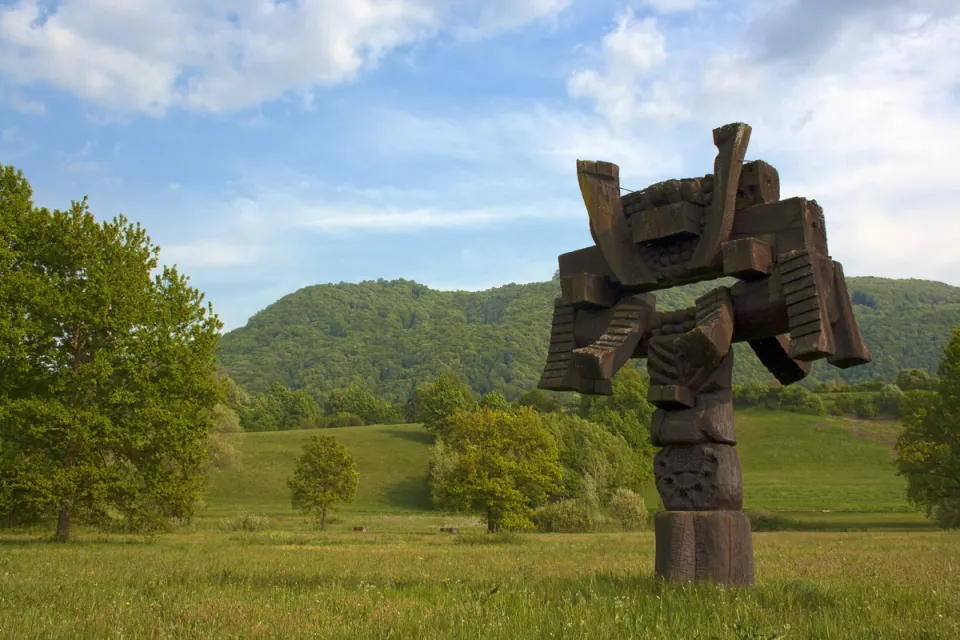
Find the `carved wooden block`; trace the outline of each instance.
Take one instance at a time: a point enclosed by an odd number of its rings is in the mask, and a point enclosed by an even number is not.
[[[573,276],[561,276],[561,296],[563,303],[578,308],[592,309],[613,307],[617,302],[620,296],[608,277],[587,273],[577,273]]]
[[[707,395],[697,395],[694,408],[674,410],[657,409],[653,414],[651,420],[651,441],[656,446],[691,444],[701,444],[709,442],[736,445],[733,409],[730,392]]]
[[[548,348],[548,355],[538,387],[542,389],[572,391],[578,390],[572,352],[575,347],[574,330],[576,311],[572,305],[564,304],[562,299],[558,298],[555,302],[550,344]]]
[[[716,510],[739,510],[742,506],[742,482],[739,458],[735,448],[724,444],[702,444],[698,445],[672,445],[664,447],[654,458],[654,472],[657,489],[667,510],[683,511]]]
[[[665,511],[655,515],[655,535],[656,541],[655,570],[656,576],[671,582],[710,582],[727,586],[748,586],[754,584],[754,562],[749,518],[740,511]]]
[[[755,238],[744,238],[737,240],[733,240],[723,243],[722,248],[724,275],[730,276],[746,280],[755,280],[766,277],[771,273],[773,262],[772,248],[770,244]]]
[[[781,287],[787,303],[791,342],[789,352],[791,358],[802,361],[811,361],[832,356],[835,350],[832,328],[829,319],[828,302],[832,296],[833,282],[832,263],[829,259],[805,250],[786,252],[777,258]]]
[[[710,210],[706,217],[700,240],[690,260],[690,267],[693,271],[713,269],[722,262],[720,251],[721,244],[729,240],[733,227],[737,193],[743,161],[752,130],[749,126],[743,123],[732,123],[713,130],[714,143],[718,149],[714,169],[714,183],[710,199]]]
[[[641,212],[633,218],[633,242],[638,243],[646,243],[656,241],[699,236],[701,228],[701,224],[704,214],[704,207],[685,201],[679,201]]]
[[[752,206],[777,202],[780,198],[780,187],[779,174],[773,166],[761,160],[743,163],[739,181],[736,202],[736,209],[743,209]]]
[[[675,384],[673,385],[650,385],[648,393],[648,400],[656,406],[667,410],[689,408],[693,407],[695,403],[695,398],[692,391],[687,387]]]
[[[604,162],[582,161],[577,160],[577,174],[582,196],[589,215],[592,233],[606,260],[618,280],[625,285],[655,284],[657,279],[647,266],[639,247],[633,244],[628,222],[623,212],[620,197],[619,168],[615,164]]]
[[[609,380],[620,367],[632,356],[639,341],[646,330],[655,305],[655,297],[649,293],[624,298],[613,310],[613,315],[602,336],[595,341],[574,351],[574,358],[581,378],[597,380]]]
[[[853,310],[841,263],[833,262],[834,278],[834,295],[836,302],[838,320],[834,329],[835,353],[827,359],[829,363],[840,368],[847,368],[871,362],[871,355],[859,330]]]
[[[826,235],[822,210],[815,200],[796,197],[776,202],[750,207],[736,212],[730,240],[752,237],[771,243],[775,255],[795,250],[806,250],[828,256]]]
[[[757,340],[753,340],[748,343],[767,370],[771,372],[781,384],[788,385],[797,382],[807,376],[811,369],[812,363],[795,360],[789,354],[789,341],[783,334]]]

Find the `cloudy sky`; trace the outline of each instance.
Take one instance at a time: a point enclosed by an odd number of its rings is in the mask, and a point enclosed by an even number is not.
[[[165,262],[178,264],[208,296],[229,330],[286,293],[316,283],[404,277],[445,289],[474,289],[550,278],[558,255],[591,242],[574,170],[578,157],[618,162],[624,187],[639,188],[666,178],[700,175],[713,169],[712,127],[741,120],[754,126],[748,158],[763,158],[780,169],[783,195],[814,197],[825,207],[832,253],[850,275],[926,278],[960,284],[960,0],[250,0],[0,0],[0,162],[24,169],[40,205],[63,208],[86,194],[98,218],[123,214],[146,225]]]

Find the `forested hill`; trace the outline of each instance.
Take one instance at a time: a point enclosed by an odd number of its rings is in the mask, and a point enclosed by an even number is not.
[[[558,281],[504,286],[480,292],[438,291],[408,280],[379,280],[353,284],[342,283],[311,286],[286,296],[253,316],[245,326],[223,335],[221,357],[222,368],[249,391],[260,391],[275,380],[292,388],[304,388],[321,392],[359,382],[391,401],[404,401],[415,384],[434,377],[447,368],[455,367],[478,394],[497,389],[510,399],[537,382],[547,351],[553,301],[559,291]],[[900,368],[924,368],[933,374],[952,325],[960,323],[960,288],[937,282],[864,277],[847,279],[859,322],[875,362],[844,372],[818,362],[811,381],[842,377],[852,382],[876,378],[893,379]],[[704,283],[658,293],[658,309],[688,306],[713,284]],[[737,345],[737,381],[771,379],[746,345]]]

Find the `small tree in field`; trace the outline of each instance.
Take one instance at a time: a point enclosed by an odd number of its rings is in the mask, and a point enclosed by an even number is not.
[[[545,502],[548,496],[557,491],[562,477],[557,444],[552,434],[544,427],[538,414],[530,407],[522,407],[513,413],[483,407],[475,412],[460,411],[454,415],[448,428],[438,442],[431,465],[432,494],[438,507],[467,512],[482,512],[490,533],[502,529],[525,529],[534,526],[530,518],[535,507]]]
[[[923,510],[943,528],[960,528],[960,327],[954,327],[951,338],[945,348],[938,372],[939,378],[935,391],[916,390],[907,392],[902,402],[901,411],[904,427],[896,445],[898,473],[907,479],[908,498],[914,505]]]
[[[288,486],[292,492],[292,506],[306,515],[318,520],[322,531],[325,527],[327,512],[338,504],[352,501],[356,494],[359,480],[354,461],[343,445],[337,442],[334,436],[326,435],[316,435],[304,445],[304,452],[296,458],[294,474],[288,481]]]

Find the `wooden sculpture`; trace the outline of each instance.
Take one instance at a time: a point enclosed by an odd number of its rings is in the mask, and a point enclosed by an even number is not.
[[[714,129],[713,136],[718,150],[713,173],[700,178],[666,181],[620,197],[619,166],[608,162],[577,161],[577,173],[595,245],[559,256],[561,297],[556,299],[549,353],[539,388],[594,394],[611,394],[611,378],[630,358],[646,358],[650,378],[649,401],[657,407],[652,418],[651,439],[661,449],[654,459],[656,486],[667,510],[656,515],[656,574],[670,581],[710,581],[731,585],[749,585],[755,580],[749,519],[742,512],[742,481],[733,420],[732,395],[733,342],[746,341],[769,371],[785,386],[806,377],[814,360],[823,359],[842,369],[863,364],[872,359],[856,324],[841,265],[829,257],[822,209],[815,201],[799,197],[781,201],[777,169],[762,161],[743,163],[751,129],[741,122]],[[735,285],[718,287],[697,300],[694,308],[657,312],[653,291],[727,276],[738,279]]]

